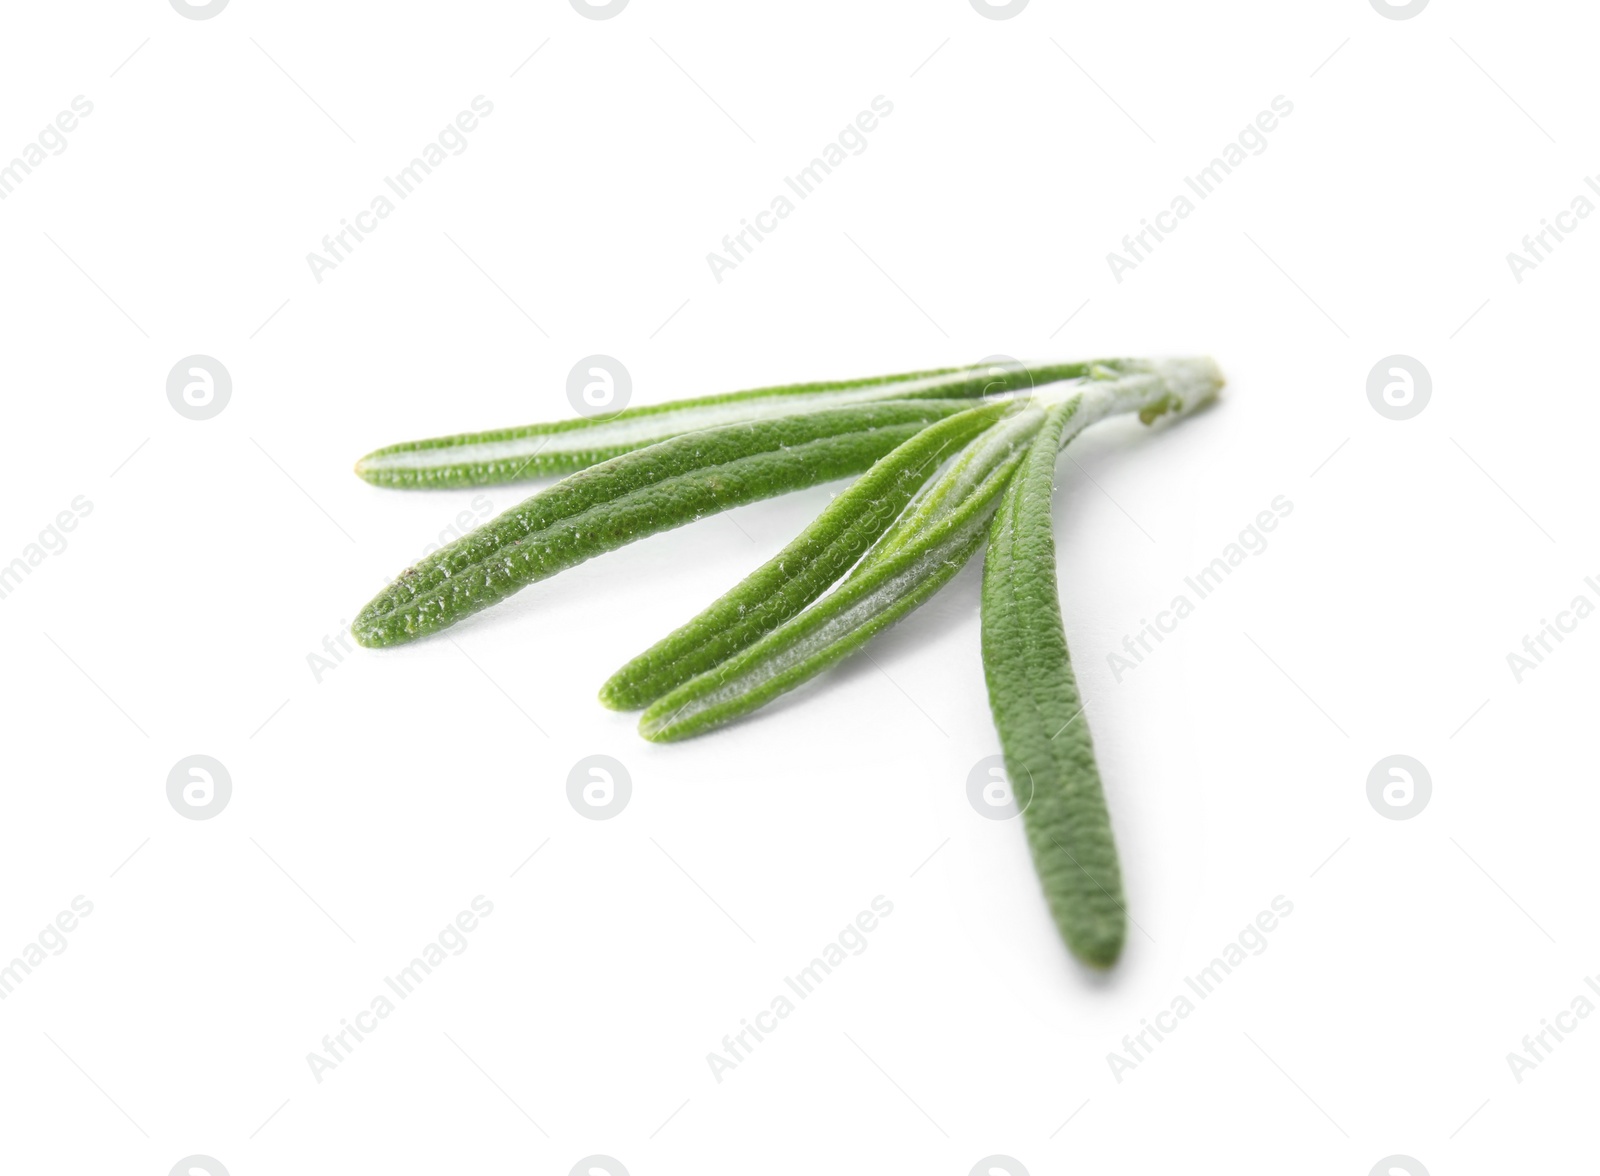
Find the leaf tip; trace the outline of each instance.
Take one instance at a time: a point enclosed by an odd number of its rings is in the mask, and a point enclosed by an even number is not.
[[[686,728],[685,722],[681,721],[685,707],[683,703],[677,700],[677,692],[673,692],[649,705],[639,719],[638,730],[642,737],[652,742],[661,743],[678,741],[695,732],[693,727]]]
[[[1068,946],[1074,956],[1083,964],[1098,971],[1108,970],[1117,963],[1125,943],[1126,929],[1125,918],[1105,921],[1096,921],[1090,928],[1078,927],[1068,939]]]
[[[353,468],[354,473],[368,483],[376,485],[380,484],[377,464],[375,460],[377,454],[373,453],[362,457],[355,462]]]

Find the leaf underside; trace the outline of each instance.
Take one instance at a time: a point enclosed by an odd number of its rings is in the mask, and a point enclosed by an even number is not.
[[[1071,952],[1093,967],[1109,967],[1121,952],[1126,932],[1121,873],[1086,716],[1072,670],[1058,600],[1051,507],[1057,452],[1066,414],[1058,408],[1037,439],[1026,463],[1015,477],[991,525],[983,579],[981,613],[982,653],[992,713],[999,733],[1008,776],[1023,816],[1028,842],[1053,917]]]

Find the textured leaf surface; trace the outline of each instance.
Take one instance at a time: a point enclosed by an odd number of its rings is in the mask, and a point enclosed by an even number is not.
[[[898,516],[919,487],[927,481],[946,457],[1019,406],[1004,401],[977,407],[930,426],[878,461],[866,474],[836,499],[787,547],[701,613],[622,668],[602,687],[601,701],[616,709],[639,709],[743,649],[802,610],[847,572]]]
[[[1020,806],[1031,852],[1053,917],[1070,950],[1087,964],[1105,968],[1116,961],[1125,940],[1126,922],[1120,868],[1090,734],[1070,662],[1058,600],[1051,507],[1056,462],[1064,427],[1078,405],[1068,404],[1054,409],[993,518],[985,560],[981,615],[982,649],[990,702],[1014,795]]]
[[[888,399],[971,398],[1030,388],[1037,383],[1080,376],[1091,366],[1087,362],[1033,366],[984,364],[845,380],[782,385],[675,401],[667,404],[627,409],[604,419],[582,419],[433,438],[387,446],[359,459],[355,472],[371,483],[392,488],[442,488],[501,483],[572,472],[688,432],[792,414]]]
[[[933,399],[874,403],[699,431],[624,455],[565,478],[408,569],[361,611],[351,628],[361,645],[384,646],[410,641],[446,627],[536,581],[632,541],[738,505],[860,472],[931,423],[973,406],[967,401]]]
[[[658,699],[641,717],[640,732],[651,740],[668,741],[689,737],[757,709],[833,665],[925,601],[954,576],[977,549],[1005,487],[1045,414],[1032,406],[974,440],[934,487],[968,468],[962,458],[978,451],[991,455],[987,476],[950,510],[937,516],[892,554],[846,579],[838,588],[742,652]]]
[[[1053,917],[1069,950],[1090,966],[1110,967],[1120,955],[1127,931],[1120,868],[1088,724],[1070,662],[1059,603],[1051,509],[1058,452],[1071,438],[1107,415],[1136,412],[1145,425],[1162,416],[1182,417],[1210,402],[1222,385],[1221,374],[1210,360],[1163,360],[1102,383],[1086,382],[1080,395],[1053,408],[993,518],[985,561],[981,615],[982,649],[989,697],[1010,781],[1020,806],[1031,852]]]

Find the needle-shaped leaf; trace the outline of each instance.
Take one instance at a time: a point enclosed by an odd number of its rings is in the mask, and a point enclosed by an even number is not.
[[[950,454],[1020,406],[1017,401],[999,401],[976,407],[928,427],[884,457],[822,512],[793,542],[697,616],[620,669],[600,690],[601,701],[614,709],[638,709],[753,643],[811,603],[853,566]]]
[[[1146,421],[1169,411],[1186,412],[1213,395],[1220,382],[1209,362],[1176,361],[1158,365],[1131,365],[1121,374],[1109,371],[1101,378],[1039,389],[1025,408],[971,441],[907,509],[908,527],[893,526],[837,589],[739,653],[656,700],[641,717],[640,732],[647,738],[663,742],[688,737],[749,713],[828,668],[921,604],[952,578],[979,545],[1009,481],[1052,408],[1062,413],[1061,441],[1110,414],[1136,412]]]
[[[974,406],[971,401],[930,399],[882,402],[811,412],[699,431],[617,457],[558,482],[410,568],[363,608],[351,627],[356,639],[365,646],[386,646],[410,641],[444,628],[534,582],[624,544],[725,509],[860,472],[931,423]]]
[[[827,669],[928,599],[955,575],[980,545],[988,522],[1007,483],[1046,414],[1032,404],[970,442],[933,488],[963,474],[975,462],[983,465],[988,474],[953,508],[933,519],[903,546],[862,573],[850,576],[838,588],[740,653],[656,700],[640,718],[640,733],[656,742],[686,738],[755,710]]]
[[[1054,921],[1071,952],[1090,966],[1109,967],[1121,953],[1127,925],[1118,858],[1089,729],[1070,662],[1058,599],[1051,507],[1058,450],[1089,423],[1097,407],[1086,398],[1053,408],[992,520],[985,560],[981,613],[982,650],[989,697],[1014,797],[1022,811],[1028,842]],[[1211,398],[1220,382],[1212,370],[1173,369],[1163,384],[1169,391],[1139,407],[1147,419],[1158,411],[1187,412]]]
[[[1050,502],[1064,409],[1056,409],[1021,472],[1013,481],[991,526],[985,561],[981,614],[983,658],[991,707],[1000,737],[1013,796],[1022,810],[1029,845],[1052,915],[1071,952],[1094,966],[1107,967],[1119,956],[1126,932],[1120,869],[1090,737],[1068,655],[1056,593],[1054,544],[1051,535]]]
[[[603,418],[580,419],[440,437],[386,446],[358,460],[355,472],[373,484],[393,488],[444,488],[500,483],[568,473],[684,433],[801,412],[890,399],[969,398],[1027,389],[1036,384],[1080,376],[1091,364],[1079,363],[1026,366],[1012,361],[854,379],[774,386],[627,409]]]

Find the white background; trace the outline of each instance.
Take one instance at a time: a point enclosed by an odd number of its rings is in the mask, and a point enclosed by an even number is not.
[[[9,5],[0,42],[0,160],[11,158],[81,94],[95,109],[0,205],[7,459],[0,468],[0,563],[11,561],[80,494],[93,509],[0,605],[8,783],[0,840],[0,960],[21,952],[79,894],[95,909],[0,1005],[0,1169],[34,1173],[167,1173],[181,1156],[213,1156],[230,1174],[461,1171],[562,1173],[594,1153],[649,1173],[968,1171],[982,1156],[1009,1155],[1028,1170],[1364,1173],[1400,1153],[1437,1175],[1572,1167],[1592,1115],[1600,1021],[1582,1025],[1518,1083],[1505,1058],[1600,972],[1592,909],[1592,712],[1600,622],[1587,621],[1519,685],[1505,657],[1600,572],[1591,532],[1595,223],[1585,222],[1519,284],[1504,258],[1584,189],[1595,128],[1589,8],[1443,2],[1397,22],[1366,2],[1094,5],[1036,0],[1012,20],[985,20],[967,3],[633,4],[611,21],[583,19],[565,0],[444,6],[235,2],[209,21],[140,2]],[[349,472],[359,454],[400,439],[568,416],[566,372],[594,351],[627,364],[637,404],[752,385],[1018,357],[1210,353],[1230,378],[1218,407],[1168,430],[1104,425],[1063,459],[1056,516],[1065,616],[1124,861],[1133,932],[1114,972],[1092,979],[1059,946],[1016,823],[980,820],[964,795],[971,765],[997,751],[979,663],[976,566],[871,650],[749,722],[679,746],[649,746],[593,696],[610,672],[784,545],[837,486],[748,507],[598,559],[416,647],[350,656],[318,680],[307,660],[474,498],[375,490]],[[319,1084],[305,1060],[479,894],[495,904],[468,944]],[[880,894],[894,913],[748,1060],[715,1082],[705,1058]],[[880,94],[894,113],[748,260],[716,282],[705,258]],[[468,142],[320,284],[305,260],[479,94],[495,105]],[[1146,662],[1117,681],[1106,658],[1280,494],[1293,514]],[[1294,914],[1137,1068],[1114,1078],[1106,1059],[1279,894]],[[1280,94],[1294,113],[1120,284],[1105,259]],[[1368,769],[1395,752],[1426,764],[1434,795],[1418,818],[1387,821],[1366,799]],[[195,352],[227,365],[233,398],[214,420],[185,420],[166,401],[167,372]],[[192,753],[226,764],[234,794],[218,817],[186,821],[167,803],[167,772]],[[1434,381],[1426,410],[1396,423],[1368,404],[1367,372],[1393,352],[1417,357]],[[615,820],[587,821],[566,799],[568,770],[593,753],[623,762],[634,794]],[[528,490],[489,488],[497,512]]]

